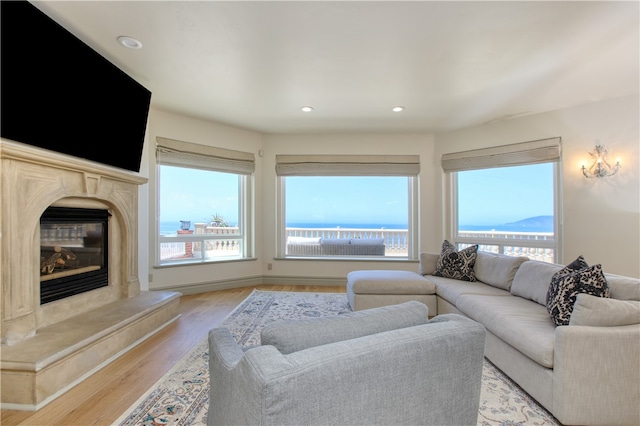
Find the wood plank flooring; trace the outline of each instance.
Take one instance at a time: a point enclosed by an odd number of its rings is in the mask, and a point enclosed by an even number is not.
[[[240,303],[249,295],[254,288],[267,291],[293,291],[345,293],[345,286],[260,285],[262,286],[223,290],[180,297],[181,316],[174,322],[55,400],[36,412],[9,410],[2,410],[0,424],[4,426],[40,426],[75,425],[79,426],[100,425],[110,425],[134,402],[158,380],[194,346],[207,335],[208,331],[217,325]]]

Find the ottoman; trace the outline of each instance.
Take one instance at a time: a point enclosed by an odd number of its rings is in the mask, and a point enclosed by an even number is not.
[[[347,273],[347,294],[349,303],[353,311],[403,303],[409,301],[418,301],[424,303],[428,308],[430,317],[437,313],[437,301],[435,284],[416,272],[392,270],[358,270]]]

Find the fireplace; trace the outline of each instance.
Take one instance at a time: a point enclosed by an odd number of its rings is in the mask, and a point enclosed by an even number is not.
[[[108,285],[108,220],[111,215],[108,210],[59,207],[49,207],[40,218],[40,304],[45,304],[64,298],[103,287]]]
[[[0,290],[2,315],[0,321],[1,409],[37,410],[179,317],[179,292],[142,291],[140,287],[138,261],[138,187],[148,180],[135,173],[0,138],[0,236]]]

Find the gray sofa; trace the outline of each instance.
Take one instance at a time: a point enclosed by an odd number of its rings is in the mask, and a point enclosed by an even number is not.
[[[275,322],[262,329],[262,345],[243,350],[225,327],[210,330],[209,341],[211,386],[207,424],[215,425],[476,425],[479,405],[485,336],[484,326],[457,314],[443,315],[434,320],[428,320],[428,309],[418,301],[344,314],[332,317]]]
[[[313,256],[385,256],[385,244],[383,238],[331,238],[309,237],[288,237],[286,247],[286,255]]]
[[[420,260],[420,269],[417,273],[405,271],[352,271],[347,278],[347,294],[353,310],[404,302],[415,298],[427,303],[436,316],[453,313],[464,315],[484,325],[487,330],[485,356],[563,423],[569,425],[640,424],[640,279],[605,274],[610,290],[610,299],[582,294],[577,297],[569,326],[555,326],[546,308],[546,296],[552,276],[564,266],[479,251],[474,268],[477,282],[462,281],[433,275],[439,254],[423,253]]]

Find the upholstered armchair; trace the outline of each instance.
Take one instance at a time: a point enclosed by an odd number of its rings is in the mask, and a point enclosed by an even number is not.
[[[214,328],[209,334],[211,387],[208,417],[208,425],[450,425],[476,425],[479,405],[485,334],[485,327],[474,321],[452,313],[429,320],[427,307],[419,302],[406,303],[322,318],[276,322],[265,327],[261,333],[262,345],[243,350],[226,328]]]

